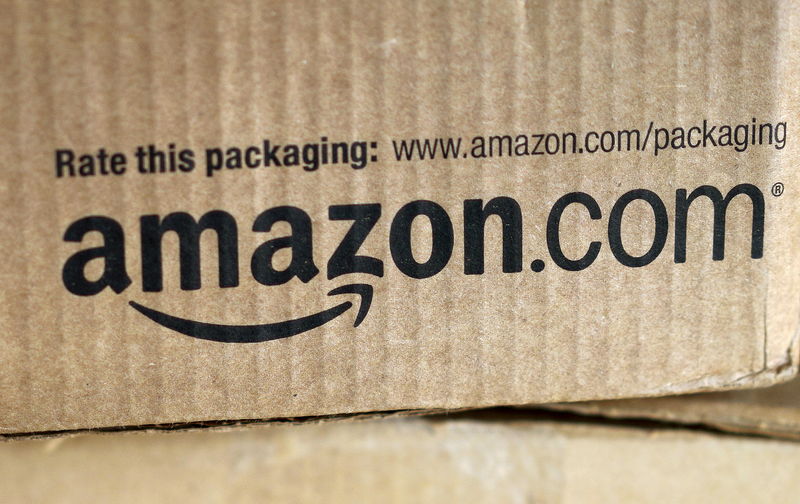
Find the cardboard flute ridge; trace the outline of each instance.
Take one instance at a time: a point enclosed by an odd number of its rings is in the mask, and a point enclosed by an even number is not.
[[[658,503],[668,500],[685,503],[782,501],[799,492],[800,444],[739,436],[725,436],[687,430],[658,430],[503,418],[486,420],[455,415],[444,419],[390,420],[258,428],[221,432],[87,436],[6,443],[0,446],[0,481],[6,501],[80,503],[92,500],[153,503],[183,501],[210,502],[403,502],[436,503],[451,499],[464,503],[495,502],[529,502],[563,504],[591,502]]]
[[[800,380],[795,379],[788,382],[765,388],[749,390],[738,390],[669,397],[555,404],[542,406],[549,409],[624,420],[633,419],[643,419],[663,421],[678,424],[703,425],[726,431],[759,435],[796,440],[800,439]]]
[[[382,0],[370,4],[299,2],[124,2],[113,9],[83,0],[73,4],[6,2],[0,28],[4,92],[0,94],[0,252],[0,434],[18,434],[172,423],[286,418],[621,398],[769,385],[796,374],[800,309],[800,218],[795,122],[799,109],[800,10],[794,2],[679,4],[675,2],[405,2]]]

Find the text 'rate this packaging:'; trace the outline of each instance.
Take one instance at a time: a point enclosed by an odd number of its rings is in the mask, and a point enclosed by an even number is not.
[[[632,397],[771,384],[794,375],[800,294],[797,144],[799,6],[793,2],[631,3],[579,2],[374,2],[367,6],[343,2],[239,2],[126,2],[109,10],[92,1],[9,3],[0,29],[4,91],[0,94],[2,239],[0,331],[0,433],[19,433],[237,419],[265,419]]]

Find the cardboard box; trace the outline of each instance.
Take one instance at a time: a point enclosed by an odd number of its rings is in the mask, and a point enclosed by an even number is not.
[[[366,6],[339,2],[125,2],[112,6],[85,0],[76,2],[4,2],[0,33],[4,90],[0,95],[0,226],[3,260],[0,266],[0,433],[22,433],[235,419],[263,419],[643,396],[772,384],[796,373],[800,286],[797,143],[799,7],[794,2],[636,3],[578,2],[411,2],[384,0]]]
[[[763,389],[732,391],[659,398],[569,403],[549,405],[543,407],[561,411],[568,411],[585,415],[600,416],[616,419],[645,419],[684,424],[707,426],[727,431],[756,434],[789,439],[800,439],[800,380],[796,380]]]
[[[95,501],[166,503],[181,502],[221,503],[234,502],[392,502],[437,503],[449,500],[466,503],[527,502],[563,504],[594,502],[637,503],[780,502],[799,492],[800,444],[684,430],[657,430],[521,420],[452,417],[445,420],[339,422],[320,425],[283,426],[225,432],[84,436],[47,440],[0,443],[0,482],[6,502],[39,502],[80,503]]]

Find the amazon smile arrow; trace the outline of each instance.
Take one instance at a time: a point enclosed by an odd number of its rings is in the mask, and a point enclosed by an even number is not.
[[[191,337],[225,343],[256,343],[290,337],[321,326],[343,314],[353,306],[352,302],[346,301],[328,309],[299,318],[280,322],[255,325],[231,325],[207,323],[180,318],[147,307],[130,300],[131,306],[145,316],[162,326]],[[353,327],[359,326],[369,312],[373,294],[373,287],[367,284],[348,284],[329,291],[328,296],[347,294],[359,294],[360,303]]]

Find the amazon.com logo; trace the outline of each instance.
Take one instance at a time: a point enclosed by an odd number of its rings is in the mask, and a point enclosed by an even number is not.
[[[647,266],[659,257],[672,233],[674,263],[686,263],[688,221],[693,203],[704,200],[713,217],[707,226],[712,235],[712,260],[724,259],[727,210],[734,199],[750,207],[750,258],[757,259],[763,257],[765,210],[764,194],[753,184],[739,184],[724,194],[714,186],[703,185],[690,192],[677,188],[671,210],[655,192],[640,188],[623,193],[605,212],[595,198],[585,192],[571,192],[557,199],[549,209],[544,235],[548,258],[528,259],[531,272],[542,272],[548,262],[565,271],[580,271],[590,267],[605,248],[621,266],[634,268]],[[163,269],[162,239],[166,233],[176,233],[179,245],[180,289],[188,291],[201,289],[200,236],[210,230],[216,235],[219,287],[236,288],[240,281],[239,225],[236,218],[225,210],[211,210],[198,218],[180,211],[163,216],[146,214],[139,218],[142,292],[163,292]],[[427,279],[440,273],[450,262],[457,239],[452,220],[443,206],[430,200],[415,200],[404,205],[392,216],[388,236],[392,266],[412,279]],[[289,234],[271,238],[256,247],[250,255],[250,274],[261,286],[279,286],[296,278],[305,283],[321,274],[314,257],[314,222],[306,211],[294,206],[279,206],[262,211],[252,223],[252,233],[270,233],[276,224],[289,225]],[[86,216],[69,225],[62,238],[67,242],[82,242],[87,233],[101,233],[103,246],[79,250],[65,260],[61,280],[68,291],[79,296],[93,296],[108,288],[119,294],[132,284],[126,268],[125,232],[119,222],[107,216]],[[500,232],[491,235],[502,239],[502,272],[511,274],[523,272],[523,215],[519,203],[511,197],[500,196],[488,200],[464,199],[462,208],[463,272],[467,275],[483,275],[488,218],[497,216],[502,224]],[[219,342],[252,343],[289,337],[319,327],[354,307],[350,301],[293,320],[256,324],[230,325],[184,319],[132,301],[130,306],[157,324],[186,335]],[[382,205],[373,203],[328,206],[328,220],[352,222],[325,265],[328,280],[355,273],[383,278],[386,260],[358,253],[382,216]],[[586,240],[580,252],[567,254],[562,246],[562,235],[579,231],[562,225],[562,216],[567,212],[581,212],[599,225],[606,242]],[[327,295],[356,294],[361,298],[354,326],[358,326],[368,314],[372,299],[372,286],[361,282],[333,288]],[[419,219],[427,219],[430,245],[426,260],[417,260],[424,251],[414,250],[411,226]],[[633,253],[623,242],[623,226],[627,236],[652,228],[652,237],[639,237],[650,246],[642,253]],[[648,206],[648,224],[630,223],[623,218],[631,203]],[[89,262],[103,260],[102,275],[90,280],[85,271]],[[291,259],[286,267],[276,268],[275,254],[288,249]],[[692,214],[708,215],[708,211],[696,210]]]

